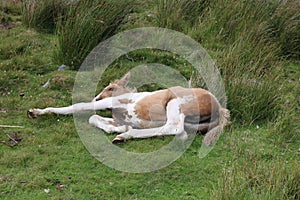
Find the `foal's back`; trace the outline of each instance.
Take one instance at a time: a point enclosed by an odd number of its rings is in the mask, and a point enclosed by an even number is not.
[[[135,112],[138,118],[142,120],[149,121],[166,121],[166,108],[168,104],[171,100],[176,99],[180,102],[180,113],[183,113],[186,117],[191,117],[195,116],[199,118],[206,118],[211,116],[213,112],[217,111],[219,108],[219,104],[214,96],[209,92],[203,89],[199,88],[185,88],[177,86],[167,89],[158,91],[151,93],[143,98],[136,102],[135,108]]]

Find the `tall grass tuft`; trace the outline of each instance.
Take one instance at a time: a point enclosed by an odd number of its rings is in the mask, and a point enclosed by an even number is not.
[[[87,0],[85,1],[81,1],[75,6],[71,7],[69,11],[62,19],[58,26],[58,48],[54,56],[57,62],[63,63],[70,66],[74,69],[78,69],[85,58],[92,49],[100,42],[116,33],[125,16],[131,12],[133,7],[133,1],[131,0],[120,1],[114,0]]]
[[[0,7],[0,12],[2,15],[2,12],[6,14],[11,14],[16,16],[21,14],[21,0],[1,0]]]
[[[258,31],[256,30],[251,33],[246,31],[240,34],[239,38],[232,44],[228,45],[228,48],[223,49],[220,53],[220,57],[218,60],[218,65],[223,75],[228,98],[228,105],[231,110],[234,117],[239,122],[248,124],[260,120],[273,120],[276,118],[278,106],[280,104],[281,86],[280,80],[281,76],[279,69],[283,66],[277,56],[279,52],[279,48],[275,45],[267,41],[267,36],[257,36]]]
[[[157,10],[157,24],[159,27],[168,28],[179,31],[184,31],[187,27],[192,26],[196,23],[203,12],[211,2],[212,1],[206,0],[200,0],[196,1],[186,0],[156,0]]]
[[[245,31],[258,30],[258,36],[263,30],[263,33],[268,32],[268,38],[272,43],[276,43],[280,46],[282,55],[292,57],[299,59],[300,53],[299,49],[300,47],[300,14],[299,12],[300,6],[299,2],[295,1],[273,0],[262,1],[258,0],[234,1],[232,0],[221,0],[209,5],[211,5],[211,9],[204,15],[209,17],[201,19],[210,21],[204,24],[208,26],[209,33],[222,39],[226,44],[234,42],[239,36],[241,32]]]
[[[250,124],[255,121],[260,120],[269,120],[274,121],[278,115],[283,92],[281,89],[282,79],[280,70],[283,66],[281,62],[284,56],[291,53],[285,50],[285,43],[281,41],[285,40],[293,43],[293,45],[288,45],[296,55],[299,42],[297,44],[297,38],[300,34],[300,30],[290,38],[281,32],[282,28],[286,31],[295,33],[299,24],[299,14],[294,11],[293,3],[286,1],[269,1],[251,0],[242,1],[223,0],[219,1],[213,1],[200,17],[199,23],[187,32],[205,46],[215,51],[214,57],[223,76],[227,92],[229,108],[232,112],[233,119],[245,124]],[[281,22],[277,23],[273,20],[278,18],[280,12],[283,18],[276,20]],[[286,13],[281,10],[284,9]]]
[[[299,164],[295,161],[291,166],[287,167],[285,163],[277,161],[272,161],[267,167],[263,161],[257,161],[257,158],[250,158],[249,162],[239,163],[234,163],[232,167],[225,169],[224,168],[222,180],[218,182],[218,187],[214,189],[211,193],[212,199],[220,199],[224,200],[237,199],[272,199],[276,200],[287,199],[293,200],[295,199],[299,199],[300,195],[300,185],[299,181],[300,176],[299,171]]]
[[[283,71],[284,77],[283,81],[285,84],[283,88],[285,96],[282,96],[280,101],[281,101],[280,107],[278,109],[279,114],[275,121],[276,123],[271,127],[272,133],[272,138],[275,138],[276,144],[279,146],[285,146],[290,144],[296,141],[300,141],[300,128],[299,124],[300,118],[299,112],[300,106],[300,98],[299,94],[300,88],[300,83],[293,77],[300,77],[300,71],[298,70],[299,66],[293,64],[289,64],[284,66],[284,70]]]
[[[300,59],[300,5],[299,1],[279,1],[279,2],[274,10],[273,15],[269,18],[268,22],[270,27],[273,31],[272,38],[274,42],[279,42],[281,49],[281,55],[294,59]]]
[[[56,21],[57,23],[59,17],[67,10],[70,5],[66,3],[68,1],[58,0],[24,0],[23,2],[22,9],[22,13],[23,23],[30,27],[42,32],[54,32],[56,27]]]

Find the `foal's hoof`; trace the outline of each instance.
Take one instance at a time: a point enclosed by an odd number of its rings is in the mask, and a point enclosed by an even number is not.
[[[112,143],[115,144],[121,144],[125,143],[125,138],[121,137],[122,136],[118,136],[114,139],[113,139]]]
[[[27,116],[30,118],[37,118],[37,113],[32,109],[31,109],[27,111]]]

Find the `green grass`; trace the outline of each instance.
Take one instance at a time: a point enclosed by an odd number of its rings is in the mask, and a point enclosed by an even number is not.
[[[23,25],[19,25],[11,30],[1,29],[0,62],[0,125],[8,125],[21,126],[25,128],[0,128],[0,199],[273,199],[300,199],[300,170],[299,95],[299,60],[290,61],[282,60],[278,72],[279,78],[278,91],[281,95],[275,120],[267,120],[253,121],[251,125],[235,120],[231,126],[227,128],[215,147],[204,159],[198,159],[198,153],[203,137],[198,135],[184,155],[169,166],[155,172],[140,174],[134,174],[116,171],[104,165],[93,157],[84,146],[76,132],[72,116],[45,115],[33,120],[26,117],[26,112],[30,107],[65,106],[72,104],[72,92],[76,71],[69,70],[57,71],[57,66],[52,58],[58,36],[37,32]],[[104,79],[99,84],[99,90],[112,80],[119,77],[129,69],[138,64],[154,62],[171,65],[188,78],[191,72],[187,64],[178,58],[164,52],[143,50],[134,52],[117,61],[106,71]],[[118,147],[134,152],[148,152],[161,147],[169,142],[173,137],[132,140]],[[241,50],[234,49],[236,53],[225,52],[219,51],[226,45],[218,40],[217,44],[205,43],[216,60],[225,55],[235,55],[241,62],[248,58],[238,54]],[[1,142],[9,140],[9,135],[18,131],[22,139],[20,143],[12,148]],[[148,13],[144,9],[132,15],[136,18],[132,26],[142,23],[143,15]],[[20,20],[19,12],[7,12],[13,22]],[[50,85],[46,89],[41,86],[50,79]],[[254,111],[243,108],[244,115]],[[249,94],[256,100],[255,92]],[[111,140],[116,134],[107,136]],[[230,98],[234,98],[232,91],[228,90],[231,94]],[[238,67],[238,62],[231,66]],[[252,45],[244,45],[252,49]],[[132,25],[126,24],[124,28]],[[232,119],[236,117],[235,111]],[[235,45],[229,45],[230,49]],[[227,59],[225,63],[231,63]],[[43,191],[49,189],[49,193]]]
[[[38,0],[40,1],[32,0],[24,0],[22,3],[22,19],[23,23],[27,25],[28,27],[33,28],[38,31],[43,32],[53,33],[54,32],[56,28],[56,24],[60,19],[60,18],[64,13],[68,12],[68,8],[71,4],[65,1],[59,0]]]
[[[134,6],[131,0],[121,1],[94,1],[88,0],[86,1],[79,1],[79,3],[74,6],[70,7],[68,12],[62,17],[58,24],[58,47],[55,53],[55,58],[58,62],[62,62],[74,69],[78,69],[91,50],[100,42],[110,37],[115,34],[124,19],[132,10]]]
[[[215,60],[221,72],[224,81],[228,99],[228,106],[232,113],[232,120],[245,124],[249,124],[259,120],[267,120],[274,121],[278,116],[278,109],[283,103],[281,95],[285,93],[282,89],[282,79],[280,71],[285,66],[286,58],[291,58],[298,59],[300,42],[299,37],[300,33],[299,12],[295,11],[299,8],[299,4],[293,1],[265,1],[253,0],[240,1],[226,0],[214,1],[162,0],[157,0],[157,25],[163,27],[174,29],[185,33],[193,38],[209,51]]]

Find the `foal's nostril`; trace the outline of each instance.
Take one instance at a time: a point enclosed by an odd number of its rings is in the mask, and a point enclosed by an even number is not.
[[[95,101],[98,101],[103,99],[101,96],[97,98],[95,98]]]
[[[96,95],[92,101],[93,102],[99,101],[99,100],[103,99],[102,96],[98,95],[97,96]]]

